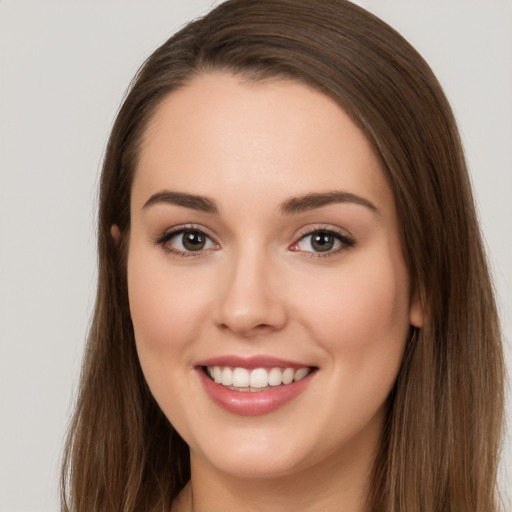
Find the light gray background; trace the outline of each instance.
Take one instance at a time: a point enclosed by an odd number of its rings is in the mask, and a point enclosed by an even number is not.
[[[152,51],[186,21],[201,14],[213,3],[209,0],[126,1],[54,1],[0,0],[0,512],[58,511],[57,477],[63,437],[71,409],[95,288],[95,235],[94,220],[98,175],[106,139],[124,91],[139,65]],[[443,84],[460,124],[476,194],[477,203],[493,269],[507,343],[508,367],[512,367],[511,347],[512,329],[512,0],[428,0],[363,0],[357,2],[393,25],[425,56]],[[512,495],[511,407],[509,398],[507,439],[503,456],[502,489]]]

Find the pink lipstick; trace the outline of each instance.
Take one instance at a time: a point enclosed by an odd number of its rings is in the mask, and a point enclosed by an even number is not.
[[[280,408],[304,391],[311,379],[317,368],[292,361],[265,356],[258,356],[247,358],[243,358],[236,356],[221,356],[198,362],[196,366],[197,373],[206,392],[213,402],[229,412],[240,415],[252,416],[270,413]]]

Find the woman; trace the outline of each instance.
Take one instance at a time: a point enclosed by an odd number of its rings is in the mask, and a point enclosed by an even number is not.
[[[98,297],[84,365],[79,400],[68,440],[63,479],[64,510],[225,510],[482,511],[497,510],[495,481],[503,404],[503,369],[499,328],[460,141],[451,110],[433,74],[418,54],[393,30],[363,10],[345,1],[235,0],[223,4],[181,30],[153,54],[141,68],[118,115],[106,153],[100,190]]]

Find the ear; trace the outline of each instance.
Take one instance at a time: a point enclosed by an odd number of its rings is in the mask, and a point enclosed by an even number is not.
[[[410,308],[409,322],[411,326],[418,328],[423,327],[425,319],[424,309],[422,304],[421,295],[416,289],[412,295],[411,299]]]
[[[118,225],[113,224],[111,227],[110,232],[111,236],[113,239],[116,246],[119,244],[120,236],[121,233],[119,228]]]

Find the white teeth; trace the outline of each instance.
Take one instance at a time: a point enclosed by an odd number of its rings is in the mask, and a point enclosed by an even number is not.
[[[282,372],[280,368],[272,368],[268,374],[268,384],[271,386],[277,386],[282,384]]]
[[[303,379],[310,373],[311,369],[307,367],[300,368],[296,370],[292,368],[283,368],[275,367],[269,370],[262,368],[258,368],[251,370],[239,367],[234,368],[214,366],[212,367],[207,367],[207,372],[214,381],[227,387],[234,388],[244,391],[257,391],[272,386],[286,385]]]
[[[222,371],[220,367],[214,367],[213,370],[213,378],[216,383],[221,383],[222,381]]]
[[[222,377],[221,381],[222,385],[227,386],[229,386],[233,384],[233,372],[230,367],[225,367],[222,371]]]
[[[250,387],[255,388],[263,388],[268,386],[268,372],[263,368],[258,368],[253,370],[250,374],[250,379],[249,383]]]
[[[283,384],[290,384],[293,380],[294,374],[294,370],[291,368],[286,368],[283,373]]]
[[[306,377],[309,372],[309,369],[307,368],[301,368],[297,370],[296,370],[294,374],[294,381],[298,381]]]
[[[238,387],[249,387],[249,371],[244,368],[240,368],[238,367],[233,370],[233,386]]]

